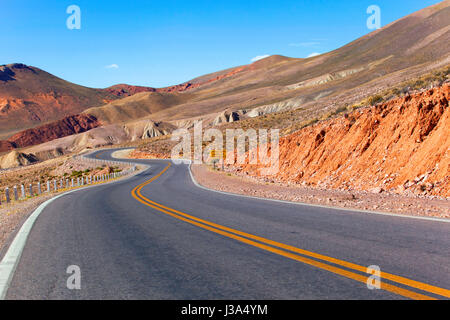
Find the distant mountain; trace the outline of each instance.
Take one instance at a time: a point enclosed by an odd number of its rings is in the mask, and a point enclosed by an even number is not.
[[[0,66],[0,136],[12,135],[15,132],[48,122],[58,120],[70,115],[79,113],[90,107],[102,105],[118,98],[112,94],[100,89],[93,89],[80,86],[66,81],[56,77],[38,68],[27,66],[23,64],[11,64]]]
[[[100,124],[94,116],[83,114],[78,115],[69,116],[57,121],[53,122],[34,128],[25,130],[10,137],[8,141],[6,141],[6,148],[8,148],[8,142],[17,148],[20,148],[34,145],[49,141],[70,135],[81,133],[100,126]],[[0,146],[0,152],[5,151]]]
[[[360,99],[405,80],[413,78],[450,64],[450,0],[446,0],[405,17],[331,52],[307,59],[292,58],[276,55],[257,61],[251,64],[230,69],[199,77],[181,85],[168,88],[152,90],[96,108],[91,108],[86,112],[96,115],[102,122],[113,123],[119,120],[128,121],[139,119],[146,116],[153,120],[181,122],[198,118],[206,119],[224,111],[243,111],[248,114],[263,114],[267,112],[278,112],[302,107],[309,110],[313,113],[320,109],[333,108],[347,96],[350,104],[355,99]],[[156,94],[173,93],[171,99],[167,96],[156,98]],[[253,112],[257,108],[262,111]]]
[[[80,113],[89,108],[104,105],[118,99],[129,97],[138,93],[146,92],[153,93],[170,93],[181,92],[198,87],[203,84],[202,82],[182,84],[158,89],[147,87],[121,84],[102,89],[97,89],[80,86],[59,78],[38,68],[17,63],[0,66],[0,138],[6,138],[17,132],[62,119],[68,116]],[[218,75],[213,79],[204,80],[205,84],[221,78],[227,75]]]
[[[0,66],[0,138],[6,140],[15,133],[81,113],[95,117],[100,125],[119,125],[144,120],[159,122],[168,122],[176,126],[190,126],[194,120],[201,119],[214,124],[214,119],[224,113],[236,112],[242,119],[302,108],[306,116],[311,118],[324,111],[332,111],[341,103],[351,103],[401,82],[450,64],[450,0],[447,0],[412,14],[360,38],[337,50],[307,59],[292,58],[276,55],[245,65],[202,76],[185,83],[165,88],[140,87],[122,84],[103,89],[86,88],[63,80],[37,68],[19,64]],[[284,124],[277,120],[269,125],[283,128]],[[13,144],[4,142],[3,149],[11,149]],[[266,119],[257,124],[269,124]],[[289,121],[300,121],[294,118]]]

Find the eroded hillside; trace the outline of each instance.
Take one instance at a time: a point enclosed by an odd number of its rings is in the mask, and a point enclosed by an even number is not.
[[[325,188],[369,190],[373,192],[393,191],[398,192],[411,192],[416,194],[436,195],[450,197],[450,111],[448,104],[450,93],[450,86],[447,82],[441,87],[394,99],[376,106],[357,110],[339,118],[323,121],[282,138],[280,142],[280,166],[278,174],[262,178]],[[254,176],[261,176],[257,166],[247,165],[236,170]]]

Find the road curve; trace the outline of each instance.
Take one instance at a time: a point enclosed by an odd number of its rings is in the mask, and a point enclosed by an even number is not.
[[[380,215],[247,198],[223,194],[199,188],[192,182],[187,164],[177,165],[165,160],[135,160],[136,163],[150,164],[150,168],[131,178],[113,183],[70,193],[55,200],[46,207],[34,224],[6,295],[7,299],[358,299],[450,299],[450,223]],[[67,289],[67,267],[74,265],[79,266],[81,273],[81,290]],[[367,284],[367,267],[376,265],[381,269],[381,289],[369,290]],[[111,151],[91,155],[111,160]]]

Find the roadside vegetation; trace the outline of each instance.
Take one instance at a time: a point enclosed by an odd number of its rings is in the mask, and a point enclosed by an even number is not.
[[[401,97],[412,93],[412,92],[430,88],[433,87],[437,87],[450,80],[450,65],[443,68],[433,72],[427,74],[421,77],[410,80],[403,82],[396,86],[389,89],[383,91],[375,95],[370,96],[363,100],[359,103],[346,108],[352,110],[362,107],[369,106],[373,106],[377,104],[385,102],[397,97]],[[342,110],[342,112],[346,110]]]
[[[375,106],[375,105],[386,102],[392,99],[402,97],[418,91],[441,86],[446,82],[450,81],[450,65],[443,68],[414,79],[403,82],[398,85],[383,91],[374,95],[369,96],[358,103],[352,105],[348,104],[340,106],[336,109],[323,114],[319,117],[304,121],[295,127],[298,131],[303,128],[314,124],[319,121],[326,120],[345,114],[348,114],[359,108]]]

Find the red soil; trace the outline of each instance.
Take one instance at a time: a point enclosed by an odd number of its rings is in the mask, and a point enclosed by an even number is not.
[[[326,188],[370,190],[374,192],[393,191],[450,197],[450,110],[448,106],[450,87],[445,83],[442,87],[425,91],[401,98],[397,98],[376,106],[355,111],[347,116],[321,122],[280,139],[280,168],[278,174],[262,178]],[[261,176],[257,166],[247,165],[236,169],[252,176]]]
[[[6,141],[0,141],[0,152],[11,150],[14,147],[25,147],[42,143],[66,136],[84,132],[99,126],[101,125],[94,116],[85,114],[80,114],[67,117],[61,120],[41,126],[23,131],[16,134],[11,137]]]

